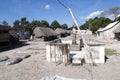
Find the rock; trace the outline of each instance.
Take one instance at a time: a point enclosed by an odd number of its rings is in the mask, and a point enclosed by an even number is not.
[[[18,63],[22,61],[22,58],[18,58],[20,57],[16,58],[11,58],[6,61],[6,64],[9,65],[10,65]]]
[[[5,61],[9,59],[10,58],[6,56],[2,56],[1,58],[0,56],[0,62]]]

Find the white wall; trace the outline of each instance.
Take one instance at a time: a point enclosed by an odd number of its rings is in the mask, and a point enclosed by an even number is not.
[[[86,47],[84,50],[85,54],[86,52],[85,57],[85,62],[88,63],[105,63],[105,53],[104,46],[100,45],[102,46],[91,46],[90,49],[91,51],[90,52],[86,50],[88,49]],[[92,57],[90,56],[92,53]]]

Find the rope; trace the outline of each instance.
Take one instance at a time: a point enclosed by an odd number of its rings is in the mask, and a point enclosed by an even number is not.
[[[68,9],[67,5],[66,7],[65,4],[63,4],[60,0],[57,0],[59,3],[60,4],[65,8]]]

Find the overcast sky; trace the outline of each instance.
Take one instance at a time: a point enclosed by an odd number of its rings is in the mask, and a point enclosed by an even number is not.
[[[55,0],[0,0],[0,24],[3,20],[7,21],[11,26],[14,24],[12,24],[15,20],[20,19],[23,17],[26,17],[28,21],[37,20],[45,20],[49,22],[51,24],[52,21],[57,20],[60,24],[64,24],[65,23],[69,25],[69,27],[71,27],[73,23],[73,21],[68,11]],[[59,0],[62,2],[66,5],[71,8],[74,14],[77,19],[79,25],[83,24],[84,22],[90,18],[94,18],[95,16],[99,16],[102,11],[107,10],[110,8],[117,6],[120,6],[120,0]]]

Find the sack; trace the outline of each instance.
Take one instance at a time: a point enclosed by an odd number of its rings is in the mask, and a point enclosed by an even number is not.
[[[22,61],[22,58],[18,58],[20,57],[16,58],[11,58],[6,61],[6,64],[9,65],[10,65],[18,63]]]
[[[30,57],[32,55],[26,54],[22,54],[18,56],[23,59]]]
[[[5,61],[9,59],[10,58],[6,56],[2,56],[1,58],[0,56],[0,62]]]

